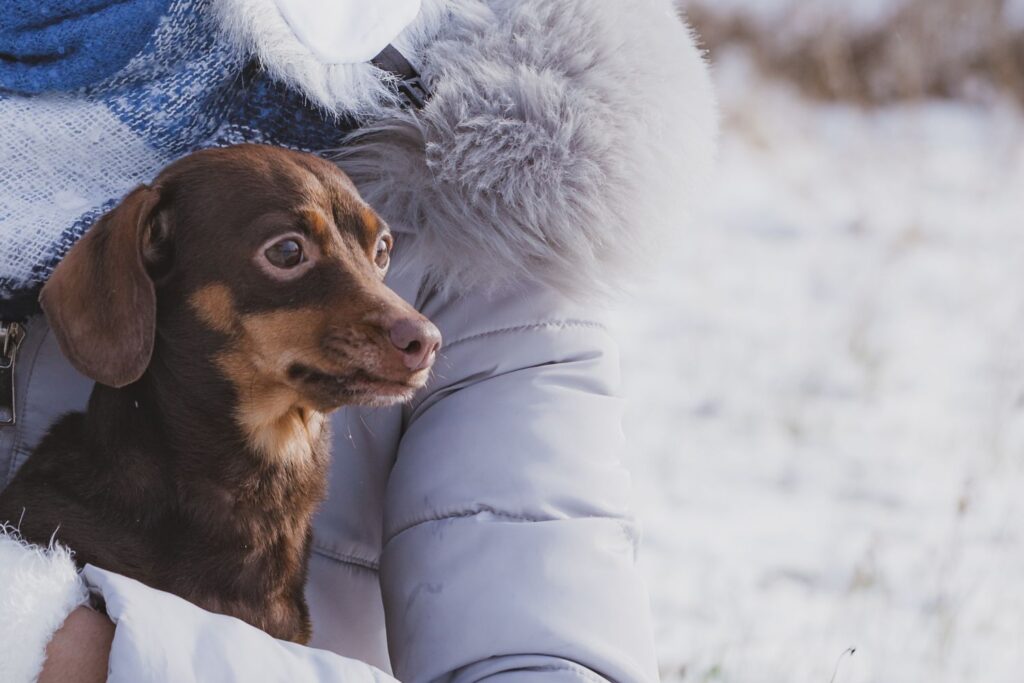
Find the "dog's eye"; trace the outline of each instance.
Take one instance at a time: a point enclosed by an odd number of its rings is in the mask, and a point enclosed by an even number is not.
[[[389,264],[390,258],[390,253],[392,246],[392,239],[390,235],[385,235],[378,241],[374,260],[376,264],[381,270],[386,269]]]
[[[275,243],[266,249],[264,253],[268,261],[276,267],[284,269],[289,269],[298,265],[304,261],[304,256],[302,246],[297,240],[288,238]]]

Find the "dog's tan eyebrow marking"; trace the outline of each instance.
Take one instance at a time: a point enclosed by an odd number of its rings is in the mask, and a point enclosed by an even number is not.
[[[367,205],[360,206],[360,215],[363,228],[367,237],[366,242],[372,246],[375,246],[377,238],[382,231],[383,227],[379,218],[375,212]]]
[[[236,317],[232,295],[230,289],[224,284],[216,283],[200,288],[190,297],[189,302],[193,309],[198,313],[201,320],[217,331],[228,333],[234,329]]]
[[[332,229],[329,221],[319,209],[308,209],[302,213],[306,223],[313,235],[322,240],[327,240],[330,236]]]

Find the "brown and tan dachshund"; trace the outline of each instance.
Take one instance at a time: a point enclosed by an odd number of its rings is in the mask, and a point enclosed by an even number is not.
[[[195,153],[167,167],[151,186],[138,187],[74,246],[40,294],[41,305],[63,351],[77,369],[96,381],[86,412],[67,415],[57,423],[0,496],[0,519],[19,525],[25,539],[45,545],[52,536],[75,551],[76,562],[110,569],[187,599],[211,611],[236,616],[280,638],[306,643],[312,630],[303,593],[309,549],[311,516],[325,491],[328,456],[327,412],[344,405],[386,405],[406,400],[425,383],[441,340],[437,328],[383,284],[393,242],[387,227],[359,197],[351,181],[333,165],[313,156],[255,144]]]

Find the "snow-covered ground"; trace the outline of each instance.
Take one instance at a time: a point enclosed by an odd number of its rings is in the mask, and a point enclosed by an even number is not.
[[[630,408],[627,421],[638,511],[646,530],[641,560],[649,578],[663,678],[667,681],[829,683],[838,661],[837,683],[1018,683],[1024,679],[1024,117],[1015,109],[935,102],[870,111],[805,102],[784,86],[758,79],[734,59],[717,68],[725,122],[717,183],[694,223],[665,244],[666,259],[650,285],[618,322]]]

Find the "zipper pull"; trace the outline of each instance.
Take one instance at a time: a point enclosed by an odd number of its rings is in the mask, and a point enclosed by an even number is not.
[[[9,426],[16,424],[15,380],[14,373],[18,350],[25,336],[24,328],[18,323],[0,322],[0,427]]]

